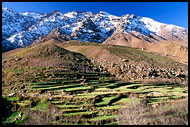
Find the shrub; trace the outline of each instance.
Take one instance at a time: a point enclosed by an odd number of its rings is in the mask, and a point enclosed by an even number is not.
[[[156,117],[157,121],[153,124],[166,125],[188,125],[188,98],[187,100],[178,102],[168,103],[170,104],[164,104],[166,105],[162,104],[153,111],[157,113],[155,117]],[[169,107],[169,110],[165,111],[163,111],[163,107],[166,106],[164,107]]]
[[[119,109],[119,114],[117,118],[116,119],[119,125],[144,125],[148,124],[148,120],[145,116],[144,118],[144,113],[147,112],[148,108],[148,106],[147,108],[144,104],[140,103],[139,104],[136,100],[135,102],[135,97],[131,97],[132,102],[130,107],[121,109]]]
[[[188,99],[187,99],[184,101],[179,101],[167,103],[162,103],[156,107],[154,108],[151,107],[147,105],[142,101],[139,103],[135,101],[135,97],[133,95],[131,98],[132,102],[130,106],[128,104],[127,106],[129,107],[125,108],[119,109],[118,113],[118,117],[116,119],[118,124],[121,125],[150,125],[148,124],[157,125],[188,125]]]
[[[25,113],[26,118],[23,123],[20,124],[25,125],[53,125],[57,123],[57,122],[61,120],[62,116],[62,112],[57,109],[59,108],[57,108],[53,105],[49,103],[48,105],[47,103],[47,110],[44,112],[41,108],[41,106],[40,108],[39,106],[37,110],[32,110],[29,108],[25,108],[21,110]]]

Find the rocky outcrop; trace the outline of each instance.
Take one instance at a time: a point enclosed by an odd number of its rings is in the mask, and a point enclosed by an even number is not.
[[[137,62],[129,60],[125,61],[123,61],[118,64],[107,62],[109,61],[104,62],[96,61],[95,62],[99,63],[104,69],[113,75],[120,79],[130,81],[141,81],[146,82],[150,81],[155,82],[175,83],[182,84],[187,84],[188,78],[188,71],[185,70],[181,68],[173,69],[175,68],[162,68],[158,66],[151,66],[150,64],[142,62]]]
[[[188,78],[188,73],[187,66],[177,62],[172,62],[174,63],[170,64],[171,61],[167,60],[170,63],[165,63],[165,61],[161,66],[160,62],[153,61],[150,59],[145,57],[143,60],[143,57],[138,59],[140,59],[140,61],[132,57],[138,57],[138,55],[131,57],[133,56],[129,54],[129,56],[125,57],[117,56],[112,53],[108,53],[107,51],[102,52],[101,50],[96,56],[91,56],[90,54],[92,60],[91,60],[95,65],[99,66],[100,69],[108,72],[120,79],[130,81],[144,81],[144,82],[148,81],[177,83],[182,84],[187,84]]]
[[[95,42],[101,42],[106,39],[104,38],[106,37],[101,36],[100,30],[98,28],[90,18],[86,18],[84,17],[80,25],[72,32],[71,37],[72,39],[84,41]]]

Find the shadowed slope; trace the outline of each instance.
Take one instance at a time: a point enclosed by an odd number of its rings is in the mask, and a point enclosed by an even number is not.
[[[77,69],[78,70],[83,70],[88,69],[91,67],[90,62],[86,57],[78,53],[72,52],[60,47],[61,46],[56,45],[57,40],[51,39],[50,40],[45,42],[45,43],[36,44],[36,45],[25,48],[15,50],[5,53],[3,53],[3,68],[11,67],[12,68],[19,68],[24,66],[37,67],[43,66],[60,67],[64,66]]]

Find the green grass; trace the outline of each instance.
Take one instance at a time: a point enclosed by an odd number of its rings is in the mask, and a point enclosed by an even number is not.
[[[103,124],[106,125],[118,125],[118,123],[116,122],[110,122],[112,123]]]
[[[25,106],[30,104],[32,102],[29,100],[26,100],[16,103],[21,106]]]
[[[112,105],[114,106],[110,106],[100,107],[96,107],[99,109],[118,109],[122,107],[123,106],[117,105]]]
[[[47,104],[44,103],[40,104],[42,103],[38,103],[37,106],[36,106],[30,109],[35,110],[41,109],[40,110],[46,111],[47,107]]]
[[[60,103],[62,103],[62,101],[51,101],[51,103],[55,104]]]
[[[113,89],[105,88],[99,88],[95,89],[95,92],[99,92],[108,91],[115,91]]]
[[[111,100],[117,98],[114,96],[112,97],[104,97],[101,102],[95,104],[97,105],[108,104]]]
[[[85,89],[83,90],[92,89],[89,87],[82,86],[80,87],[68,88],[64,89],[67,91],[71,91],[81,90]]]
[[[8,97],[7,100],[12,101],[18,101],[19,99],[19,97]]]
[[[64,116],[68,116],[77,115],[89,115],[94,113],[94,111],[86,111],[84,112],[69,113],[64,113]]]
[[[29,104],[27,104],[18,102],[17,104],[21,106],[25,106]]]
[[[47,105],[48,99],[47,98],[43,98],[39,101],[41,102],[38,102],[36,106],[32,107],[31,110],[36,110],[40,109],[42,111],[46,111],[47,109]]]
[[[120,100],[112,104],[118,104],[125,103],[129,103],[130,104],[131,103],[131,99],[129,98],[121,98]]]
[[[81,106],[79,105],[56,105],[57,107],[62,108],[76,108]]]
[[[98,121],[102,120],[113,119],[117,117],[116,115],[113,115],[109,116],[100,116],[93,118],[90,119],[90,121]]]
[[[173,96],[170,98],[174,99],[184,97],[182,96],[178,95],[180,96]]]
[[[7,121],[3,121],[2,124],[12,123],[13,121],[18,122],[14,120],[16,119],[14,118],[18,117],[19,113],[20,112],[16,112],[12,113],[10,117],[9,116]]]

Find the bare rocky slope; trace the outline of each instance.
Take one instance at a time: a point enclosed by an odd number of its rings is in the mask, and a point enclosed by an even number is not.
[[[153,53],[144,51],[134,48],[120,46],[108,45],[93,44],[87,43],[89,44],[84,44],[76,42],[76,43],[65,42],[63,45],[63,43],[59,43],[60,46],[61,44],[65,48],[71,51],[78,52],[84,55],[91,60],[94,64],[99,66],[101,68],[102,66],[104,70],[107,71],[118,78],[129,81],[158,82],[170,82],[182,84],[187,84],[188,78],[188,66],[185,64],[178,62],[175,61],[171,59],[166,56],[157,55]]]

